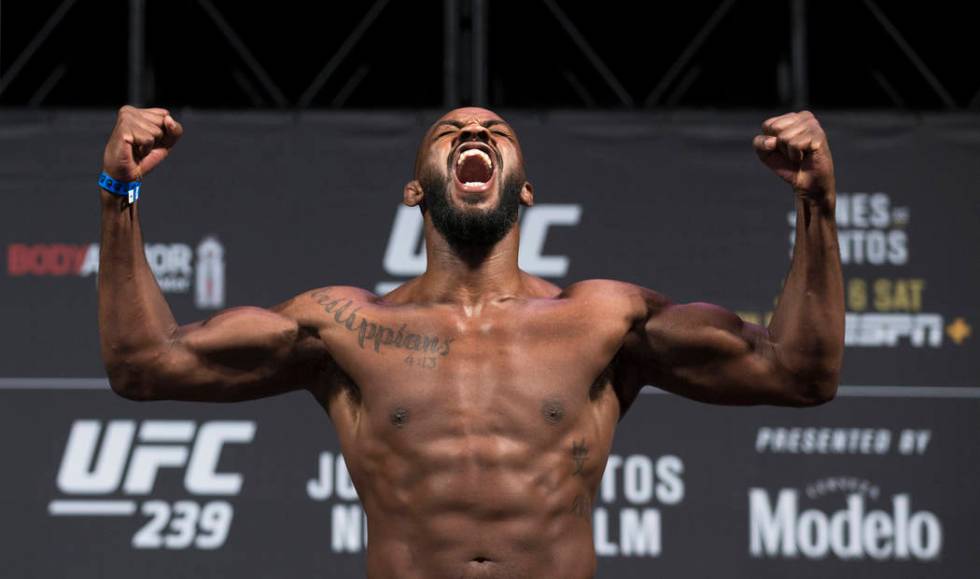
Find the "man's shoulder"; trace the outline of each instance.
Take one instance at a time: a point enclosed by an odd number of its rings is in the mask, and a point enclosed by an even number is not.
[[[661,309],[668,303],[667,299],[659,293],[636,284],[610,279],[589,279],[573,283],[563,288],[556,298],[567,300],[576,304],[576,308],[609,316],[626,318],[631,325],[642,322]]]
[[[565,287],[557,297],[574,298],[581,298],[598,301],[619,303],[624,302],[633,302],[647,306],[655,306],[666,303],[667,299],[662,295],[655,291],[633,283],[608,279],[589,279],[573,283]]]
[[[322,313],[324,308],[336,302],[345,302],[349,301],[354,304],[377,302],[378,296],[367,290],[353,286],[331,285],[308,290],[301,293],[294,297],[271,308],[275,312],[290,318],[298,320],[308,319]]]
[[[632,283],[609,279],[596,278],[577,281],[563,287],[554,284],[540,277],[523,272],[525,285],[535,294],[539,297],[553,298],[557,299],[588,298],[619,300],[625,298],[629,299],[635,296],[654,295],[660,295],[653,291]]]

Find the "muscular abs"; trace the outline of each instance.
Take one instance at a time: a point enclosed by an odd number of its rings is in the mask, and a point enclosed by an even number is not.
[[[468,315],[455,306],[378,303],[371,295],[328,289],[307,294],[317,305],[320,335],[329,345],[333,359],[314,391],[335,423],[347,464],[369,519],[368,575],[371,579],[417,577],[591,577],[595,565],[591,529],[591,503],[600,480],[620,410],[610,366],[627,324],[614,319],[598,325],[574,299],[539,297],[513,299],[485,306],[481,312]]]

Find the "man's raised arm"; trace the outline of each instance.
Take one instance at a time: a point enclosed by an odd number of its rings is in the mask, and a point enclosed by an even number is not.
[[[651,292],[644,294],[647,314],[641,331],[631,339],[645,381],[700,401],[727,404],[773,404],[802,406],[822,403],[835,397],[844,348],[844,307],[843,286],[835,219],[835,183],[831,155],[824,132],[812,114],[804,111],[767,119],[753,143],[760,160],[793,187],[796,197],[797,222],[795,247],[791,267],[768,328],[744,322],[731,312],[709,304],[672,304]]]
[[[308,307],[302,297],[269,310],[258,308],[232,308],[199,323],[178,326],[146,260],[136,204],[101,190],[102,222],[98,286],[99,298],[99,322],[102,356],[111,386],[119,395],[136,400],[169,399],[212,401],[236,401],[272,395],[308,385],[326,353],[315,329],[303,320]],[[119,182],[139,181],[164,159],[182,134],[182,128],[165,109],[139,109],[122,107],[104,153],[104,171]]]

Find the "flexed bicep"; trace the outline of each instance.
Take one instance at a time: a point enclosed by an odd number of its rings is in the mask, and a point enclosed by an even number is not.
[[[799,406],[811,405],[823,401],[799,386],[806,378],[791,371],[781,363],[779,347],[765,327],[743,321],[735,314],[719,306],[704,303],[667,304],[651,315],[643,326],[641,340],[643,351],[641,357],[645,377],[649,383],[666,390],[700,401],[719,404],[769,404]]]
[[[178,327],[164,344],[132,353],[109,368],[110,382],[118,393],[133,399],[163,399],[231,402],[265,397],[309,386],[329,356],[315,326],[305,323],[302,316],[296,315],[294,303],[298,299],[274,308],[240,307],[223,311],[206,320]]]

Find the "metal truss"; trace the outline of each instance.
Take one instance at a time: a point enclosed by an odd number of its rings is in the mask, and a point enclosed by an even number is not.
[[[611,93],[617,108],[653,108],[683,105],[685,92],[699,72],[691,65],[712,35],[723,25],[737,0],[720,0],[711,12],[642,99],[630,92],[557,0],[530,0],[543,6],[602,84],[591,89]],[[490,30],[488,24],[489,0],[442,0],[442,104],[448,107],[467,104],[495,106],[489,91]],[[288,95],[264,67],[213,0],[193,0],[252,77],[235,76],[242,91],[256,107],[268,99],[276,109],[305,109],[325,106],[317,97],[390,5],[392,0],[371,0],[359,21],[321,68],[311,75],[304,91]],[[64,64],[55,67],[48,75],[35,81],[29,97],[16,103],[2,99],[8,88],[20,79],[41,47],[56,40],[58,28],[79,0],[62,0],[8,65],[2,57],[12,49],[0,40],[0,104],[40,106],[65,74]],[[807,0],[786,0],[789,7],[786,44],[789,64],[786,99],[796,110],[809,106],[811,81],[807,49]],[[911,64],[947,110],[966,109],[980,110],[980,90],[959,103],[874,0],[862,0],[863,6],[893,41],[897,54]],[[154,100],[146,79],[146,0],[126,0],[128,13],[126,92],[128,103],[141,104]],[[329,101],[331,107],[343,107],[369,70],[361,65]],[[579,78],[567,72],[565,77],[586,107],[598,107],[597,100]],[[904,105],[903,97],[880,72],[874,71],[874,79],[896,107]],[[0,36],[10,23],[5,19],[0,20]],[[260,92],[251,83],[257,81]],[[0,19],[4,6],[0,3]]]

